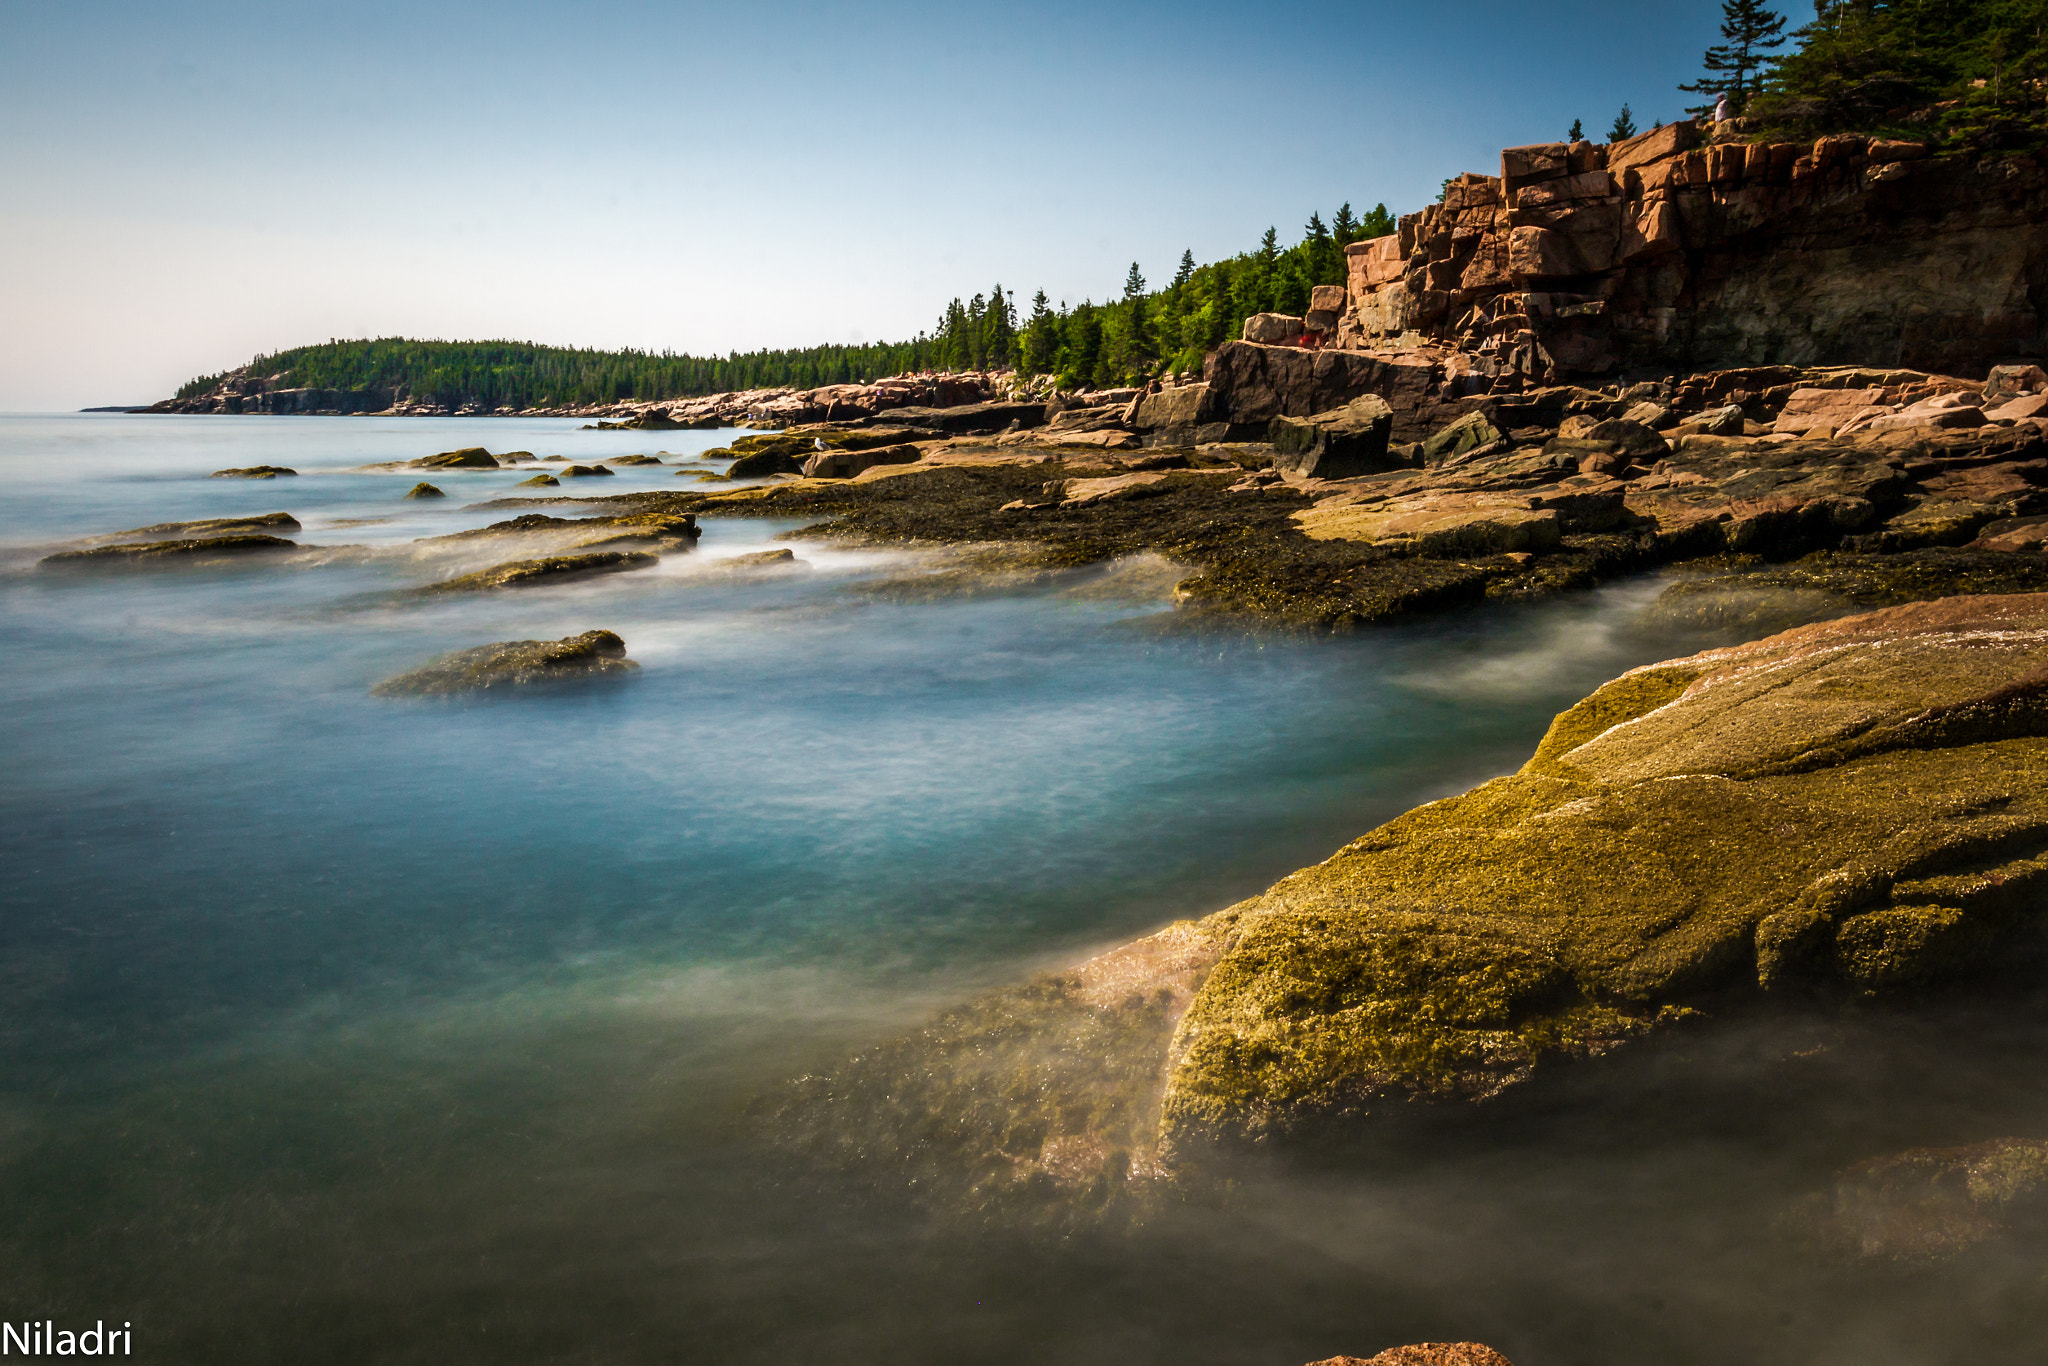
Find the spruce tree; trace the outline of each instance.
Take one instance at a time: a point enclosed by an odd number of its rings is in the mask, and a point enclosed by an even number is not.
[[[1191,250],[1185,250],[1169,287],[1170,291],[1177,297],[1182,293],[1193,278],[1196,266]]]
[[[1624,141],[1637,135],[1638,129],[1633,119],[1630,107],[1625,103],[1613,124],[1609,136],[1610,144]]]
[[[1129,303],[1142,297],[1146,290],[1146,282],[1138,263],[1134,261],[1130,266],[1123,289],[1123,301]]]
[[[1766,53],[1785,44],[1785,18],[1765,7],[1761,0],[1723,0],[1720,32],[1725,42],[1709,47],[1701,59],[1706,73],[1700,81],[1679,85],[1679,91],[1707,95],[1726,94],[1731,114],[1740,115],[1753,95],[1760,89],[1764,73],[1772,60]],[[1700,115],[1712,113],[1712,103],[1689,107],[1687,112]],[[1823,0],[1816,11],[1824,15],[1828,7]]]
[[[1353,214],[1351,206],[1348,202],[1343,203],[1333,216],[1331,227],[1332,236],[1340,248],[1360,239],[1359,225]]]
[[[1583,128],[1581,120],[1575,119],[1568,133],[1566,141],[1570,143],[1576,143],[1583,140]]]

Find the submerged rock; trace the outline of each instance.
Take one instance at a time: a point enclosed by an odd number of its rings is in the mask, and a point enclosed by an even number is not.
[[[1859,1163],[1842,1173],[1831,1192],[1808,1201],[1798,1213],[1798,1222],[1830,1252],[1858,1259],[1921,1261],[1944,1259],[2023,1229],[2048,1229],[2048,1139],[2007,1137],[1962,1147],[1916,1149]]]
[[[377,696],[450,696],[497,690],[505,691],[600,677],[619,677],[636,672],[639,666],[626,658],[625,642],[610,630],[597,630],[555,641],[526,640],[494,643],[445,655],[417,669],[379,683],[372,691]]]
[[[564,467],[559,473],[561,478],[596,477],[606,477],[613,476],[614,472],[602,464],[593,465],[571,464]]]
[[[296,477],[297,471],[291,468],[266,465],[262,466],[229,468],[213,472],[209,477],[216,478],[266,479],[284,476]]]
[[[114,533],[100,539],[110,540],[138,537],[179,538],[234,535],[247,533],[262,534],[302,531],[302,525],[290,513],[278,512],[247,517],[207,519],[156,524]]]
[[[1178,1028],[1161,1122],[1168,1148],[1288,1132],[1307,1123],[1436,1102],[1478,1101],[1529,1082],[1544,1059],[1598,1054],[1684,1017],[1699,993],[1820,989],[1874,997],[1918,990],[1986,966],[2002,946],[2039,929],[2027,911],[2048,882],[2048,594],[1936,601],[1882,611],[1631,671],[1557,718],[1535,756],[1517,773],[1404,815],[1244,906],[1235,939]]]
[[[408,462],[408,467],[426,469],[500,468],[499,463],[483,446],[441,453]]]
[[[608,463],[625,466],[661,465],[663,463],[659,458],[643,454],[634,454],[609,458]]]
[[[559,480],[553,475],[542,473],[521,482],[517,487],[554,487],[559,486]]]
[[[403,496],[408,499],[423,499],[427,500],[443,498],[446,496],[444,492],[430,483],[422,482],[417,484]]]
[[[43,565],[92,564],[133,564],[204,560],[301,549],[294,541],[267,535],[235,535],[216,537],[194,537],[152,542],[113,544],[57,553],[42,559]]]
[[[790,549],[777,549],[724,557],[712,562],[719,567],[733,570],[756,568],[807,568],[807,564],[799,560]]]
[[[478,591],[552,583],[589,575],[629,571],[658,564],[658,555],[645,552],[598,551],[587,553],[545,557],[510,562],[426,586],[425,592]]]

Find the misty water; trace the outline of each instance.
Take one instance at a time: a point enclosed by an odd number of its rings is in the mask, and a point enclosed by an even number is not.
[[[664,451],[592,491],[694,487],[692,457],[732,434],[587,432],[570,420],[0,417],[0,764],[0,1315],[132,1323],[136,1358],[172,1362],[1296,1362],[1422,1340],[1487,1340],[1522,1366],[1556,1363],[1952,1363],[2031,1360],[2048,1338],[2043,1246],[2011,1239],[1941,1265],[1852,1264],[1816,1254],[1790,1214],[1846,1163],[1911,1147],[2048,1133],[2043,1002],[2024,993],[1864,1015],[1790,1007],[1564,1080],[1542,1101],[1418,1137],[1361,1135],[1354,1149],[1243,1169],[1229,1195],[1162,1208],[1136,1227],[1046,1234],[781,1183],[737,1119],[749,1099],[985,989],[1242,899],[1406,808],[1518,766],[1554,713],[1621,669],[1700,645],[1635,626],[1659,581],[1338,638],[1173,627],[1174,566],[1152,561],[966,587],[931,554],[778,541],[797,522],[706,518],[699,548],[643,571],[525,591],[421,598],[407,590],[514,555],[417,539],[484,525],[526,471],[431,473],[446,501],[403,501],[419,474],[359,468],[473,444],[590,459]],[[450,649],[601,628],[619,631],[642,670],[622,684],[465,705],[371,698],[372,685]],[[289,511],[324,554],[214,568],[55,572],[36,561],[76,539],[162,521]],[[718,571],[717,558],[791,543],[810,568],[755,577]],[[266,463],[301,473],[262,483],[206,478],[213,469]]]

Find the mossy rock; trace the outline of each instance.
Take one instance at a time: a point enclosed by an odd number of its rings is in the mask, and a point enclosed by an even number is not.
[[[603,477],[610,477],[614,475],[613,471],[601,464],[593,465],[569,464],[559,471],[560,478]]]
[[[175,562],[190,562],[300,549],[293,541],[269,535],[252,534],[211,537],[193,537],[151,542],[115,544],[57,553],[43,559],[40,564],[59,566],[161,564]]]
[[[409,462],[409,467],[427,469],[490,469],[499,467],[499,462],[482,446],[441,453]]]
[[[280,512],[246,517],[235,517],[155,524],[114,533],[98,539],[111,540],[146,537],[171,538],[214,537],[246,534],[271,534],[303,530],[301,524],[289,513]]]
[[[281,477],[296,477],[297,471],[291,468],[266,465],[261,466],[229,468],[213,472],[209,477],[214,478],[266,479]]]
[[[425,592],[460,592],[536,586],[592,575],[629,571],[653,566],[659,559],[658,555],[646,552],[598,551],[587,553],[544,557],[510,562],[426,586]]]
[[[659,465],[663,463],[658,457],[641,454],[633,454],[624,456],[609,458],[607,463],[623,466],[638,466]]]
[[[1925,991],[1983,969],[2019,939],[2039,936],[2048,881],[2048,595],[1944,599],[1836,621],[1627,673],[1560,716],[1521,771],[1408,813],[1279,884],[1245,908],[1237,937],[1179,1026],[1162,1115],[1166,1148],[1175,1154],[1413,1106],[1482,1100],[1526,1083],[1552,1061],[1599,1054],[1657,1030],[1702,1004],[1788,990],[1882,997]]]
[[[422,482],[417,484],[403,496],[407,499],[418,500],[429,500],[445,498],[446,494],[432,483]]]
[[[559,480],[551,474],[538,474],[520,483],[517,487],[554,487],[559,486]]]
[[[448,696],[520,690],[596,678],[619,678],[637,671],[638,665],[627,659],[624,641],[612,631],[597,630],[555,641],[526,640],[495,643],[445,655],[427,665],[380,683],[371,691],[378,696]]]

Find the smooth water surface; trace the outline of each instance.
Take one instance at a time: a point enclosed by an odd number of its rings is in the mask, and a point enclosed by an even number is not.
[[[731,434],[582,432],[574,420],[88,416],[0,418],[0,704],[8,720],[0,750],[0,1316],[133,1322],[137,1357],[166,1361],[1291,1362],[1425,1338],[1487,1337],[1525,1366],[1556,1362],[1950,1362],[2011,1348],[2041,1325],[2038,1265],[1874,1276],[1790,1261],[1767,1221],[1832,1164],[1912,1144],[2048,1131],[2035,1091],[1998,1082],[2043,1060],[2034,1018],[1877,1033],[1878,1072],[1824,1071],[1811,1113],[1737,1115],[1753,1075],[1813,1021],[1724,1042],[1703,1069],[1731,1077],[1725,1105],[1664,1123],[1654,1076],[1609,1113],[1597,1097],[1501,1143],[1252,1180],[1255,1197],[1082,1243],[777,1200],[727,1122],[748,1097],[978,990],[1246,897],[1409,806],[1518,766],[1552,714],[1621,669],[1692,646],[1631,629],[1655,582],[1339,639],[1167,630],[1176,567],[1150,559],[972,592],[933,587],[933,556],[793,542],[806,569],[737,575],[715,561],[772,545],[797,523],[706,518],[699,548],[638,572],[524,591],[422,598],[412,589],[519,554],[476,542],[421,542],[507,515],[474,508],[532,473],[362,470],[469,444],[591,459],[663,450],[665,462],[539,495],[694,487],[695,455]],[[642,670],[622,684],[465,705],[372,698],[372,685],[448,649],[601,628],[619,631]],[[322,554],[216,568],[57,572],[36,561],[76,539],[166,520],[291,511]],[[268,482],[207,479],[211,469],[273,463],[301,474]],[[452,495],[434,504],[400,497],[422,477]]]

